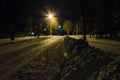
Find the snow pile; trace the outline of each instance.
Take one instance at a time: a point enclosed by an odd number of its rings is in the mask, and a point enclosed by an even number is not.
[[[92,73],[91,77],[90,77],[86,80],[120,80],[120,57],[111,62],[107,65],[106,65],[101,68],[100,69],[100,70],[93,73]]]
[[[118,79],[120,76],[120,57],[119,59],[116,55],[105,53],[99,49],[94,48],[89,46],[90,45],[86,42],[82,40],[77,40],[66,36],[64,39],[64,41],[59,42],[53,45],[46,50],[34,59],[32,60],[18,71],[11,77],[11,79],[24,80],[104,80],[120,80]]]
[[[71,38],[67,36],[65,36],[64,41],[64,52],[65,50],[68,54],[69,53],[73,50],[77,50],[72,48],[78,48],[79,46],[79,50],[80,52],[82,48],[84,48],[89,47],[88,43],[82,40],[81,39],[77,40],[73,38]]]
[[[94,48],[89,46],[87,42],[81,40],[77,40],[67,37],[66,37],[64,41],[64,46],[66,46],[65,48],[66,52],[68,49],[68,52],[70,55],[69,59],[66,61],[65,66],[64,68],[68,68],[64,70],[66,70],[66,74],[64,74],[64,76],[62,80],[88,80],[86,79],[91,80],[119,80],[118,77],[120,78],[120,73],[117,72],[120,72],[120,68],[119,70],[120,64],[120,59],[115,55],[109,53],[105,53],[99,49]],[[69,42],[69,44],[66,43]],[[105,66],[107,67],[104,67]],[[110,79],[107,79],[108,78]]]

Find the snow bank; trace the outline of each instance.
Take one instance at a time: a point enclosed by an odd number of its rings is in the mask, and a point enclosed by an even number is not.
[[[64,76],[62,80],[104,80],[102,79],[107,80],[120,80],[120,58],[115,55],[107,53],[105,53],[99,49],[94,48],[89,46],[88,43],[82,40],[76,40],[72,38],[69,37],[65,37],[64,43],[64,47],[66,52],[69,53],[70,56],[68,60],[67,61],[66,60],[65,67],[69,68],[67,72],[66,70],[66,74],[64,74]]]
[[[102,65],[104,66],[100,68],[100,70],[93,73],[92,74],[87,80],[120,80],[120,57],[118,58],[117,58],[106,65]]]

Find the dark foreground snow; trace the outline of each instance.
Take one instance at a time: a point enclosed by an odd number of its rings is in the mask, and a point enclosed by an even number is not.
[[[46,48],[47,47],[42,47],[44,50],[41,51],[41,47],[40,47],[36,49],[41,52],[37,52],[38,53],[37,56],[35,56],[25,64],[13,73],[7,78],[3,78],[3,79],[14,80],[120,80],[120,56],[111,54],[105,53],[99,49],[94,48],[90,46],[89,45],[88,43],[82,40],[77,40],[66,36],[64,39],[59,40],[53,44]],[[35,55],[35,51],[33,52]],[[30,49],[32,49],[31,47]],[[27,58],[29,58],[28,56]],[[25,53],[25,50],[24,51]]]

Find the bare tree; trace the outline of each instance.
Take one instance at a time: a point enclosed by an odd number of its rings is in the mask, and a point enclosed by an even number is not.
[[[71,30],[72,30],[72,22],[70,20],[66,20],[63,25],[63,29],[67,32],[67,35],[69,35]]]

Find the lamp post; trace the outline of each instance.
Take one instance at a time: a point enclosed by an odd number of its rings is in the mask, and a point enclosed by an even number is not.
[[[53,17],[53,15],[51,14],[48,15],[49,20],[49,24],[50,30],[50,35],[52,35],[52,32],[51,21]]]

